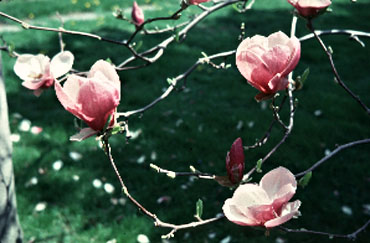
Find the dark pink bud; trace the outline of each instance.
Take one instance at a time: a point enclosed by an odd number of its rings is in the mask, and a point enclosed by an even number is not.
[[[226,159],[226,167],[229,179],[234,184],[236,184],[242,180],[243,176],[244,168],[245,164],[244,159],[245,159],[243,146],[242,144],[242,140],[239,136],[233,143],[230,150],[227,154]]]
[[[144,20],[144,14],[142,10],[136,2],[136,1],[133,2],[132,15],[132,20],[135,25],[135,26],[139,26],[143,24]]]

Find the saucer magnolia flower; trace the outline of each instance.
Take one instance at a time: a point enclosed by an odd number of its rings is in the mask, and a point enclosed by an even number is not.
[[[256,35],[251,38],[247,38],[241,42],[237,49],[236,56],[236,64],[238,69],[251,85],[263,93],[256,95],[256,99],[259,99],[264,96],[270,96],[280,90],[284,90],[288,85],[287,75],[296,67],[300,58],[300,41],[295,37],[290,38],[282,32],[280,31],[272,34],[267,37]]]
[[[235,191],[232,198],[226,200],[223,206],[223,211],[228,220],[232,221],[233,223],[245,226],[263,226],[267,228],[275,227],[284,223],[291,219],[294,216],[299,216],[299,211],[298,210],[301,204],[299,200],[288,202],[296,192],[297,183],[293,174],[287,169],[283,167],[279,167],[264,175],[259,184],[260,185],[249,183],[239,186]]]
[[[331,4],[331,0],[288,0],[289,3],[294,6],[300,15],[304,17],[310,17],[310,18],[314,17],[321,11],[325,9]]]
[[[238,183],[242,180],[243,176],[244,168],[245,164],[244,159],[245,159],[244,155],[244,151],[242,143],[242,140],[239,136],[233,143],[230,150],[227,154],[226,159],[226,166],[227,172],[229,179],[233,184],[237,184]]]
[[[22,85],[27,88],[33,90],[35,95],[38,96],[43,92],[43,90],[48,88],[54,84],[54,80],[62,76],[68,72],[72,68],[74,57],[72,53],[68,51],[63,51],[54,56],[50,62],[50,58],[42,54],[35,55],[27,54],[23,54],[18,57],[14,66],[14,71],[18,77],[22,79],[23,81]]]
[[[144,22],[144,14],[142,10],[136,2],[135,0],[133,3],[132,13],[131,14],[133,23],[138,27],[139,26]]]
[[[191,5],[197,5],[201,3],[211,1],[209,0],[188,0],[188,4]]]
[[[81,130],[79,134],[72,136],[71,140],[81,141],[103,130],[110,117],[110,120],[109,126],[113,126],[115,121],[114,115],[117,107],[120,101],[120,82],[119,77],[113,66],[109,63],[99,59],[91,68],[87,76],[87,78],[75,75],[70,75],[62,87],[59,82],[55,82],[55,87],[57,98],[66,110],[70,112],[78,118],[86,122],[89,127]]]

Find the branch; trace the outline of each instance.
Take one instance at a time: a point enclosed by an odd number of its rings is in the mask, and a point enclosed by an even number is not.
[[[193,176],[197,177],[201,179],[208,179],[213,180],[217,177],[216,176],[208,173],[203,173],[197,170],[193,167],[191,165],[190,170],[191,168],[192,172],[177,172],[164,169],[154,164],[150,164],[150,167],[156,171],[157,173],[166,174],[168,177],[173,178],[177,177],[178,176]]]
[[[289,118],[289,122],[288,127],[284,125],[285,129],[285,133],[283,137],[279,142],[279,143],[274,146],[270,152],[268,152],[262,160],[261,163],[262,164],[283,144],[286,140],[290,134],[293,128],[294,121],[295,107],[293,97],[293,82],[292,75],[293,77],[293,72],[291,72],[288,76],[288,80],[289,82],[287,90],[288,91],[289,103],[290,111]],[[291,37],[296,35],[295,34],[297,20],[297,16],[293,15],[293,17],[291,25]],[[257,165],[256,165],[247,173],[243,176],[243,180],[245,180],[245,181],[249,179],[252,173],[257,169]]]
[[[171,84],[166,90],[163,94],[147,105],[141,108],[135,110],[119,113],[117,113],[117,117],[123,116],[123,117],[127,118],[132,115],[139,113],[142,113],[155,105],[167,97],[174,89],[177,84],[179,80],[186,79],[196,68],[196,67],[204,63],[208,60],[210,60],[222,57],[226,57],[235,54],[235,50],[232,51],[224,52],[213,55],[206,58],[201,58],[194,64],[185,72],[179,75],[171,80]]]
[[[370,223],[370,218],[367,222],[358,229],[352,233],[348,234],[335,234],[324,232],[310,230],[304,229],[291,229],[284,227],[280,226],[279,228],[286,232],[291,233],[304,233],[315,234],[320,235],[329,236],[329,238],[345,238],[351,240],[356,240],[358,234],[365,230],[369,225]]]
[[[172,230],[166,235],[162,236],[162,238],[169,238],[173,237],[175,232],[182,229],[191,228],[210,223],[220,219],[224,217],[224,215],[217,216],[206,220],[202,220],[198,218],[198,221],[178,225],[164,222],[157,217],[154,213],[152,213],[136,200],[129,192],[116,166],[111,152],[111,148],[108,141],[109,133],[107,133],[102,136],[101,140],[103,144],[103,148],[108,157],[114,171],[120,183],[123,192],[134,205],[147,216],[153,219],[154,225],[158,227],[171,228]]]
[[[58,28],[43,27],[32,25],[23,21],[19,19],[2,12],[0,12],[0,16],[4,17],[10,20],[19,24],[25,29],[30,29],[46,31],[61,33],[63,33],[73,35],[82,36],[110,43],[119,45],[124,46],[130,51],[135,58],[135,59],[138,58],[143,60],[147,62],[149,62],[150,61],[140,55],[136,54],[138,53],[126,42],[125,42],[109,39],[95,34],[84,32],[67,30],[61,27],[57,29]]]
[[[370,115],[370,110],[361,100],[361,99],[350,90],[341,79],[336,69],[332,56],[331,52],[328,49],[322,40],[319,36],[315,31],[311,20],[308,20],[307,25],[307,26],[314,36],[319,43],[322,48],[325,52],[329,59],[330,64],[336,80],[341,87],[354,99],[359,103],[361,107],[365,110],[368,115]]]
[[[227,6],[245,0],[228,0],[217,4],[211,7],[204,11],[196,17],[190,22],[180,31],[176,35],[172,35],[172,36],[164,40],[160,43],[145,51],[138,54],[138,55],[143,57],[151,54],[155,53],[153,57],[149,58],[148,59],[149,64],[154,62],[160,58],[169,44],[178,39],[183,41],[186,37],[186,34],[194,27],[203,19],[214,12],[222,8]],[[124,67],[127,65],[137,59],[135,56],[131,56],[117,66],[116,69],[119,70],[133,69],[138,67]]]
[[[248,150],[249,149],[253,149],[257,147],[260,147],[265,144],[268,140],[271,134],[271,131],[275,123],[277,122],[276,119],[273,119],[271,122],[269,127],[265,133],[260,139],[255,142],[255,144],[247,146],[244,146],[244,149]],[[281,112],[280,111],[286,100],[287,96],[288,95],[285,95],[282,100],[277,111],[277,112]]]
[[[329,30],[315,30],[315,32],[318,36],[325,35],[331,35],[335,34],[342,35],[349,35],[351,39],[355,40],[356,41],[363,47],[365,47],[365,44],[359,39],[359,35],[361,37],[365,37],[370,38],[370,33],[366,32],[353,30],[347,29],[333,29]],[[315,34],[311,33],[309,34],[308,34],[299,38],[300,42],[305,41],[316,37],[313,35]]]
[[[295,177],[299,177],[303,176],[309,172],[311,172],[312,171],[325,162],[337,153],[344,149],[349,148],[353,146],[363,144],[370,143],[370,138],[366,138],[368,139],[359,140],[355,141],[345,144],[339,146],[333,151],[324,157],[313,165],[313,166],[306,170],[302,172],[296,174]]]

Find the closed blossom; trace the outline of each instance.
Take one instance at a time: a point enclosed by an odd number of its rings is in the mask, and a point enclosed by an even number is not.
[[[132,13],[131,13],[133,24],[134,22],[135,26],[139,26],[143,24],[144,20],[144,15],[143,11],[136,2],[135,0],[133,3]]]
[[[280,90],[286,89],[288,85],[287,75],[296,67],[300,58],[300,41],[295,37],[290,38],[282,32],[279,31],[272,34],[267,37],[259,35],[256,35],[251,38],[247,38],[241,42],[237,49],[236,56],[236,65],[241,74],[247,79],[248,83],[260,91],[264,95],[268,95],[273,94]]]
[[[58,99],[66,110],[70,112],[78,118],[84,121],[89,127],[89,128],[82,129],[80,133],[71,137],[71,140],[81,140],[96,134],[103,129],[108,122],[110,127],[114,125],[116,109],[120,101],[120,82],[119,77],[113,66],[109,63],[99,59],[91,68],[86,78],[78,75],[70,75],[67,80],[62,86],[59,82],[55,82],[55,88]]]
[[[227,172],[229,179],[233,184],[237,184],[238,183],[242,180],[245,165],[245,161],[244,151],[242,143],[242,140],[239,136],[233,143],[230,150],[227,154],[226,159],[226,166]]]
[[[326,9],[331,3],[331,1],[329,0],[288,0],[289,3],[295,7],[298,12],[301,16],[310,18],[314,17],[319,14],[322,10]]]

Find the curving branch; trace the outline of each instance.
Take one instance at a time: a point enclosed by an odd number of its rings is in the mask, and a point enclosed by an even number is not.
[[[370,33],[368,32],[354,30],[346,29],[332,29],[328,30],[315,30],[315,32],[318,36],[325,35],[349,35],[349,38],[354,40],[358,42],[362,47],[365,47],[365,44],[358,38],[361,37],[365,37],[370,38]],[[299,38],[300,42],[305,41],[316,37],[315,36],[313,33],[310,33]]]
[[[171,83],[169,87],[167,88],[163,94],[147,105],[141,108],[134,110],[125,112],[121,112],[117,113],[117,117],[121,116],[127,118],[132,115],[139,113],[142,113],[155,105],[167,97],[175,88],[175,87],[180,80],[185,79],[196,69],[196,67],[200,65],[205,63],[209,63],[209,59],[210,60],[222,57],[227,57],[233,55],[237,51],[233,50],[216,54],[203,58],[198,59],[198,61],[194,64],[185,72],[179,75],[175,78],[171,79]]]
[[[365,230],[369,225],[370,223],[370,218],[366,223],[352,233],[346,234],[335,234],[324,232],[317,231],[304,229],[292,229],[280,226],[279,228],[286,232],[291,233],[304,233],[320,235],[324,236],[328,236],[330,239],[335,238],[345,238],[349,240],[356,240],[358,234]]]
[[[330,65],[332,69],[333,73],[338,84],[354,99],[358,102],[361,107],[365,110],[368,115],[370,115],[370,110],[362,100],[350,90],[342,80],[335,66],[332,55],[331,51],[328,49],[320,37],[316,32],[313,27],[312,20],[308,19],[307,26],[314,36],[319,43],[322,48],[325,52],[329,59]]]
[[[370,138],[366,138],[368,139],[359,140],[355,141],[345,144],[339,146],[334,150],[330,153],[321,159],[308,169],[299,173],[296,174],[295,177],[299,177],[303,176],[308,173],[312,171],[322,164],[328,160],[336,154],[342,150],[358,145],[363,144],[370,143]]]

